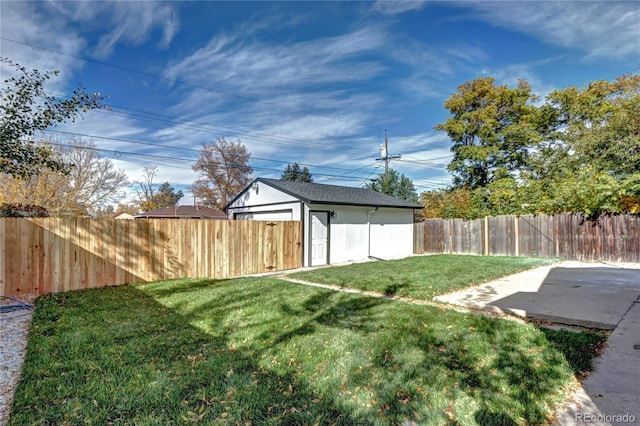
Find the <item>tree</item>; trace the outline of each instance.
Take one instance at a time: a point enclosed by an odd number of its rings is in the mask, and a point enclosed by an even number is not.
[[[176,191],[174,187],[167,181],[159,185],[156,190],[156,185],[154,179],[158,171],[157,166],[152,166],[148,165],[143,168],[143,181],[137,183],[140,189],[137,192],[141,211],[148,211],[166,207],[176,206],[184,194],[182,190]]]
[[[73,146],[56,151],[60,156],[61,160],[69,167],[67,172],[52,170],[45,166],[38,172],[26,177],[5,175],[0,180],[0,188],[5,202],[37,205],[46,208],[52,216],[94,216],[104,209],[108,204],[117,202],[124,196],[123,189],[129,185],[125,172],[121,170],[115,170],[113,163],[110,159],[100,157],[93,142],[86,142],[80,139],[73,139]]]
[[[633,75],[628,74],[617,78],[613,81],[598,81],[592,82],[582,90],[572,87],[552,92],[547,98],[549,106],[555,115],[554,138],[562,140],[571,150],[572,163],[580,165],[586,162],[599,169],[619,178],[640,172],[640,74]]]
[[[245,188],[250,182],[253,170],[250,165],[251,154],[241,142],[227,142],[223,136],[215,141],[204,145],[200,155],[192,169],[200,175],[192,187],[192,192],[197,199],[202,201],[204,205],[220,209],[224,208],[231,199]]]
[[[582,89],[571,87],[549,93],[546,104],[541,107],[551,124],[546,144],[534,158],[536,166],[522,184],[526,189],[535,188],[538,212],[553,213],[563,211],[579,211],[594,217],[603,212],[637,212],[640,201],[640,187],[635,183],[640,181],[640,75],[627,74],[610,81],[593,81]]]
[[[138,198],[140,210],[147,211],[156,209],[154,200],[155,194],[154,183],[154,179],[158,171],[157,166],[148,165],[143,168],[142,176],[143,174],[143,180],[136,182],[139,188],[136,192]]]
[[[473,219],[485,216],[489,214],[483,201],[479,191],[472,191],[467,188],[461,187],[456,188],[428,191],[421,193],[421,202],[424,207],[422,211],[424,218],[450,218]]]
[[[0,217],[16,217],[20,218],[29,217],[48,217],[49,215],[47,209],[41,206],[36,205],[18,204],[0,204]]]
[[[28,177],[38,173],[45,169],[62,172],[68,171],[68,167],[59,155],[47,145],[37,144],[33,139],[37,132],[42,131],[52,126],[69,120],[74,121],[82,112],[105,107],[99,102],[104,98],[99,94],[88,94],[82,86],[77,87],[70,98],[61,99],[45,94],[44,83],[53,76],[58,75],[58,71],[40,72],[36,70],[30,71],[6,58],[0,58],[0,62],[14,68],[19,76],[3,80],[6,86],[0,92],[0,172],[13,177]]]
[[[501,214],[581,212],[593,217],[605,212],[635,213],[640,211],[640,74],[627,74],[610,81],[595,81],[582,88],[571,87],[551,92],[540,106],[531,104],[535,99],[528,84],[522,80],[515,90],[504,86],[495,87],[493,78],[481,78],[463,84],[444,104],[454,116],[434,128],[447,132],[453,143],[454,158],[447,168],[454,174],[454,188],[443,193],[427,194],[424,198],[442,205],[456,200],[456,190],[469,191],[469,211],[456,213],[468,218],[483,214]],[[451,213],[451,209],[442,208],[424,214]]]
[[[417,203],[419,201],[412,181],[404,175],[395,170],[390,168],[387,172],[380,175],[371,183],[365,184],[365,188],[369,189],[389,195],[398,198]]]
[[[458,92],[453,94],[444,104],[453,116],[443,123],[436,125],[434,129],[446,132],[453,143],[452,150],[455,156],[447,169],[454,174],[454,185],[458,187],[464,186],[472,190],[486,185],[493,181],[508,177],[517,177],[521,167],[525,166],[531,150],[540,140],[540,122],[537,109],[533,103],[537,99],[526,81],[520,80],[518,86],[512,89],[506,86],[494,86],[495,78],[486,77],[476,79],[458,86]]]
[[[125,195],[123,191],[130,183],[124,170],[116,170],[111,159],[100,157],[94,142],[86,142],[81,139],[72,139],[72,146],[62,154],[64,162],[70,166],[67,184],[66,196],[70,204],[75,204],[75,214],[93,214],[107,205],[120,201]]]
[[[284,170],[281,175],[281,179],[286,181],[309,182],[313,182],[312,176],[309,170],[306,166],[304,168],[300,168],[299,164],[294,162],[293,164],[288,164]]]
[[[169,207],[176,206],[181,198],[183,198],[184,194],[182,190],[176,190],[167,180],[159,186],[154,199],[156,204],[157,208]]]

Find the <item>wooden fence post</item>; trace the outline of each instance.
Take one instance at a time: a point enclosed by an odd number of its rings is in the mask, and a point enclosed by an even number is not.
[[[488,255],[490,254],[489,249],[490,245],[489,244],[489,226],[488,222],[489,218],[488,216],[485,216],[484,221],[484,239],[483,244],[484,242],[484,255]]]
[[[518,215],[514,215],[514,232],[515,256],[519,256],[519,217]]]

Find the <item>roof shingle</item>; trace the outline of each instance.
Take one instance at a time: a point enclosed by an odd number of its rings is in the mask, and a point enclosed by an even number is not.
[[[378,207],[390,207],[419,209],[423,206],[404,200],[400,199],[368,189],[313,183],[278,180],[279,179],[258,178],[255,182],[262,182],[290,195],[309,203],[323,204],[352,205]]]

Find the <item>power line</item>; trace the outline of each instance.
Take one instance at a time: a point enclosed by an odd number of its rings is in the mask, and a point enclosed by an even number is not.
[[[344,122],[351,122],[351,120],[338,116],[333,115],[321,114],[307,110],[282,105],[275,102],[266,101],[256,98],[227,91],[212,88],[162,76],[155,74],[101,61],[83,56],[71,54],[21,41],[16,40],[1,36],[0,39],[25,46],[89,62],[123,71],[157,79],[171,83],[217,93],[236,98],[252,102],[259,103],[270,106],[275,106],[279,108],[291,111],[319,117],[327,118]],[[383,129],[382,128],[364,123],[359,123],[364,127],[379,131]],[[412,140],[418,141],[416,136],[412,137],[394,132],[399,136]],[[385,128],[385,136],[387,131]]]
[[[137,144],[162,148],[201,153],[201,150],[190,148],[159,144],[148,142],[128,140],[119,138],[106,137],[88,134],[55,130],[48,130],[52,133],[63,134],[82,137],[120,142],[133,144]],[[346,172],[346,174],[355,172],[363,168],[370,167],[375,163],[354,170],[341,168],[330,166],[325,166],[306,163],[298,163],[299,165],[323,169]],[[291,163],[289,161],[269,159],[270,158],[256,157],[252,156],[251,158],[259,161],[280,163],[285,164]]]
[[[181,163],[195,164],[197,160],[179,157],[166,156],[155,154],[149,154],[125,151],[113,149],[100,148],[67,143],[47,142],[47,144],[55,146],[82,149],[103,152],[107,152],[115,155],[116,159],[125,156],[129,156],[150,158],[154,160],[160,160]],[[342,175],[337,175],[326,173],[314,173],[316,176],[334,178],[339,178],[343,180],[350,180],[357,181],[361,178],[355,177],[349,177]],[[251,166],[254,169],[276,172],[281,172],[281,170],[272,168],[257,166]],[[221,165],[225,165],[225,163],[219,162],[213,162],[214,164]],[[33,140],[29,140],[26,142],[38,143],[38,141]],[[230,167],[234,167],[232,164]]]
[[[94,112],[102,114],[114,114],[126,117],[133,117],[140,120],[158,123],[166,123],[175,126],[188,128],[215,135],[214,131],[201,127],[192,126],[184,123],[192,123],[213,128],[219,128],[236,132],[237,130],[228,127],[218,126],[214,126],[208,123],[202,123],[177,117],[171,116],[120,106],[108,105],[110,110],[95,110]],[[293,138],[265,133],[253,131],[245,136],[250,140],[255,140],[267,143],[278,144],[290,146],[305,147],[327,150],[334,150],[334,148],[323,144],[315,144],[305,143]],[[112,110],[115,108],[168,118],[170,120],[157,119],[129,113],[122,113]],[[341,149],[342,152],[361,152],[360,150],[352,149]],[[53,94],[49,92],[47,94],[62,97],[68,97],[60,94]],[[298,163],[304,165],[318,167],[326,167],[310,164]],[[276,139],[289,140],[293,142],[281,142]],[[103,137],[95,136],[91,137],[107,139]],[[178,147],[169,146],[169,148],[178,149]],[[177,123],[174,121],[182,121],[183,123]],[[255,136],[260,134],[265,136]],[[153,144],[160,146],[160,144]],[[183,148],[188,150],[190,148]],[[5,83],[0,83],[6,85]]]
[[[226,95],[249,101],[316,116],[347,122],[352,122],[342,117],[316,113],[306,110],[284,106],[274,102],[270,102],[226,91],[213,89],[209,87],[199,85],[150,73],[81,56],[71,54],[0,36],[0,39],[18,44],[64,56],[70,57],[108,67],[169,82],[176,84]],[[183,126],[206,132],[210,130],[184,124],[189,122],[216,128],[211,125],[155,113],[142,111],[120,106],[113,106],[124,110],[133,111],[183,122],[178,124],[172,121],[166,121],[155,118],[115,112],[115,113],[144,120]],[[308,144],[292,138],[261,132],[254,132],[248,137],[269,143],[302,146],[320,149],[331,149],[324,145]],[[177,147],[152,143],[94,136],[83,135],[89,137],[118,141],[128,143],[139,143],[159,147],[178,149]],[[345,171],[345,174],[336,177],[344,177],[349,174],[370,166],[364,166],[355,170],[340,169],[334,167],[300,163],[307,166],[321,168],[329,170]],[[386,155],[378,160],[385,160],[385,170],[388,170],[388,162],[393,159],[400,159],[400,156],[388,156],[388,150],[384,150]],[[288,163],[287,161],[283,161],[254,157],[256,160]],[[365,127],[381,131],[380,127],[362,124]],[[178,148],[190,151],[196,151],[191,148]],[[386,130],[385,131],[385,143],[387,143]],[[355,152],[354,149],[342,151]],[[283,142],[290,139],[291,143]],[[234,131],[238,131],[231,128],[225,128]],[[108,113],[103,110],[99,113]],[[268,171],[270,168],[261,168]],[[222,125],[218,127],[225,129]],[[75,134],[82,137],[82,134]],[[132,155],[137,153],[128,153]],[[74,134],[69,132],[65,133]]]
[[[199,85],[179,80],[173,79],[142,71],[93,59],[86,57],[67,53],[21,41],[14,40],[0,35],[0,39],[14,43],[49,52],[89,62],[108,67],[169,82],[175,84],[208,91],[225,95],[248,101],[264,104],[270,106],[275,106],[283,109],[315,116],[322,117],[345,122],[352,122],[339,116],[335,116],[315,113],[310,111],[281,105],[280,104],[230,92]],[[361,124],[365,127],[377,130],[381,130],[379,127],[363,124]]]

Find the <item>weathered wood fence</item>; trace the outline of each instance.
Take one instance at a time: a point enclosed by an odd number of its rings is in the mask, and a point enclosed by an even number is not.
[[[561,214],[553,216],[541,215],[499,216],[473,220],[453,219],[429,219],[415,225],[414,239],[414,253],[449,253],[549,257],[557,257],[574,260],[620,262],[640,262],[640,216],[632,215],[604,215],[596,219],[589,219],[579,214]]]
[[[302,230],[300,222],[230,221],[187,219],[174,220],[170,219],[132,220],[55,218],[34,219],[0,218],[0,295],[6,296],[30,293],[41,294],[149,281],[187,277],[223,278],[296,268],[302,266]]]

